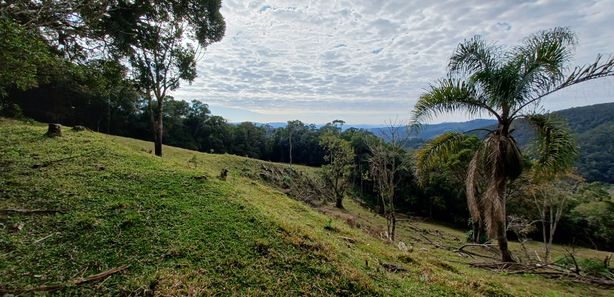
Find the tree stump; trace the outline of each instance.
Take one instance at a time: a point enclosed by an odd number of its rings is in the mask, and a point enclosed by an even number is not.
[[[57,137],[62,136],[61,125],[59,124],[53,123],[49,123],[48,126],[48,130],[46,134],[49,137]]]
[[[221,170],[219,177],[220,180],[224,180],[225,181],[228,175],[228,173],[229,171],[225,168]]]

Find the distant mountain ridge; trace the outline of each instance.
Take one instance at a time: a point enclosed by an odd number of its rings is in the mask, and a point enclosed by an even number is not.
[[[429,140],[448,131],[457,131],[464,132],[482,128],[496,124],[496,120],[490,119],[477,119],[464,122],[448,122],[436,124],[426,124],[416,130],[409,130],[404,133],[410,133],[409,138],[414,140],[413,143],[419,142],[419,140]],[[378,136],[382,136],[385,132],[387,128],[383,127],[376,128],[371,128],[367,130]]]
[[[495,124],[497,121],[490,119],[477,119],[463,122],[447,122],[435,124],[424,124],[419,131],[412,131],[411,138],[415,138],[430,139],[439,135],[447,131],[464,131],[481,128],[487,126]],[[347,124],[343,126],[343,130],[354,128],[367,130],[379,136],[387,129],[385,124]],[[287,126],[287,123],[283,122],[269,122],[267,123],[255,123],[258,125],[267,125],[273,128],[282,128]],[[325,125],[322,124],[313,124],[314,127],[319,128]],[[418,133],[417,135],[413,135],[413,133]]]

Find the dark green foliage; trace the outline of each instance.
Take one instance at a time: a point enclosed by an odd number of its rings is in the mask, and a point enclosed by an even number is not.
[[[580,194],[581,200],[571,205],[571,211],[567,218],[567,224],[572,229],[569,235],[573,236],[586,245],[608,250],[614,249],[614,198],[608,193],[598,184],[592,184],[580,189]]]
[[[350,176],[354,163],[355,155],[351,143],[343,139],[337,134],[329,132],[325,132],[321,137],[320,141],[320,145],[325,149],[326,153],[324,157],[326,164],[321,167],[322,175],[325,185],[332,189],[337,208],[343,208],[342,202],[346,191],[350,185]]]
[[[610,183],[614,183],[614,120],[607,122],[581,133],[577,134],[577,140],[579,147],[581,153],[577,164],[579,172],[587,179],[591,181],[598,181]]]
[[[44,73],[44,68],[48,67],[56,61],[50,50],[43,40],[38,36],[27,30],[15,22],[0,15],[0,36],[2,40],[0,43],[0,111],[4,108],[3,100],[8,94],[8,89],[13,88],[20,90],[25,90],[37,86],[41,77],[41,73]]]

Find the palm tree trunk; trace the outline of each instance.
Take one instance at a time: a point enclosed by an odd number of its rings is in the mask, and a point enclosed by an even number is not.
[[[515,262],[512,257],[511,253],[508,247],[507,232],[506,200],[505,194],[506,184],[506,180],[504,177],[499,179],[497,182],[498,199],[501,199],[501,205],[502,209],[501,213],[501,217],[495,218],[495,220],[498,220],[497,227],[497,239],[500,251],[501,257],[501,262]]]
[[[501,255],[501,261],[504,262],[515,262],[512,257],[511,253],[508,248],[508,242],[506,234],[506,229],[505,224],[501,224],[500,226],[499,224],[499,232],[497,239]]]

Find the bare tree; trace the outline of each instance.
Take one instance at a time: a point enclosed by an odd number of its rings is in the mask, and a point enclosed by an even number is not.
[[[562,178],[550,181],[538,180],[533,182],[527,186],[527,194],[530,195],[539,214],[539,219],[542,224],[542,237],[544,245],[544,260],[545,264],[549,264],[551,253],[551,249],[557,226],[568,204],[569,200],[577,190],[581,178],[572,174],[568,174]]]
[[[407,140],[406,125],[402,125],[397,121],[391,121],[381,133],[384,140],[370,141],[368,145],[372,155],[369,161],[370,165],[370,173],[375,184],[383,211],[383,215],[387,220],[387,230],[388,238],[393,241],[395,240],[396,226],[396,213],[394,200],[396,188],[400,180],[398,176],[400,171],[408,168],[408,162],[410,159],[404,147]]]

